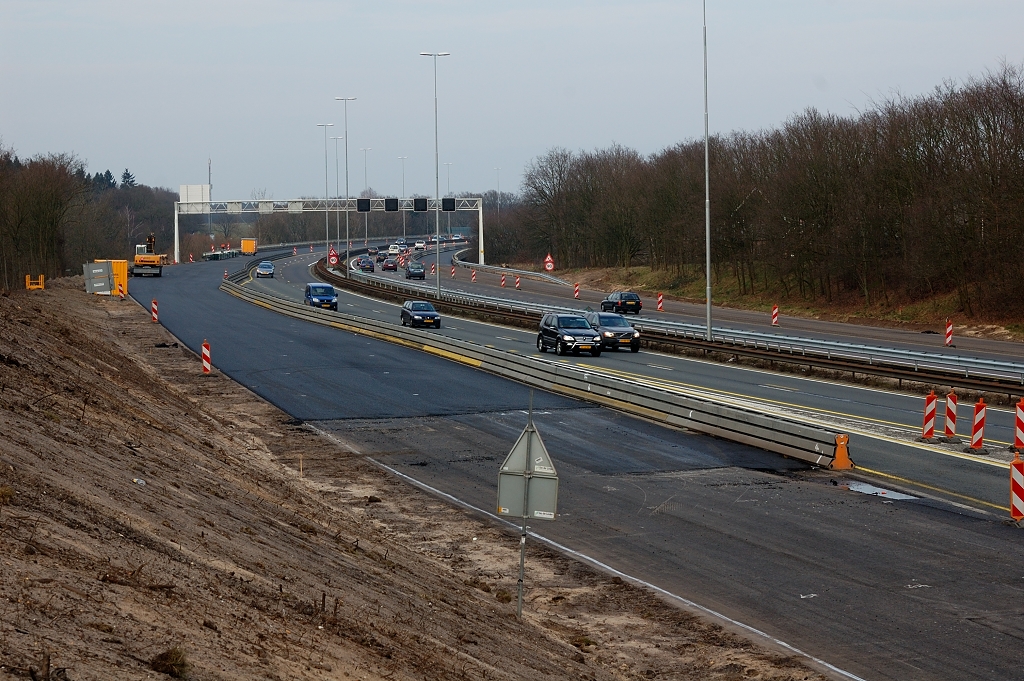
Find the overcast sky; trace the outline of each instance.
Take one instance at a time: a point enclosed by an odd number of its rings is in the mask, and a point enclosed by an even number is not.
[[[703,133],[701,0],[648,1],[387,2],[229,0],[0,0],[0,141],[23,156],[70,150],[86,161],[89,172],[130,169],[140,183],[169,187],[207,181],[207,158],[212,158],[214,199],[244,199],[258,189],[277,199],[324,194],[324,135],[316,123],[335,123],[329,135],[343,135],[343,107],[334,96],[349,96],[349,185],[354,196],[364,188],[364,152],[369,185],[384,195],[402,194],[402,156],[406,156],[406,194],[434,194],[433,68],[421,51],[449,51],[451,56],[437,59],[441,192],[445,194],[449,161],[452,192],[495,189],[499,166],[502,190],[518,190],[524,165],[554,146],[590,150],[618,143],[649,154]],[[897,92],[924,94],[946,79],[960,80],[1024,60],[1024,3],[1019,0],[733,0],[707,0],[711,132],[771,127],[809,106],[847,116]],[[329,140],[330,194],[336,185],[334,142]],[[341,147],[341,195],[345,194],[345,158]]]

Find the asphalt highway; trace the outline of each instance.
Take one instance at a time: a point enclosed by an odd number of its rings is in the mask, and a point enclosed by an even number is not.
[[[920,329],[889,328],[786,316],[785,309],[781,311],[779,328],[770,325],[770,313],[713,307],[713,326],[822,339],[840,342],[857,343],[947,354],[959,354],[996,359],[1020,361],[1024,356],[1024,345],[1014,342],[958,335],[954,339],[955,348],[944,348],[944,319],[937,319],[926,334]],[[527,301],[583,308],[589,306],[597,310],[606,293],[581,288],[579,301],[573,298],[573,287],[523,277],[521,291],[514,290],[512,277],[507,277],[505,289],[500,286],[500,274],[477,271],[477,282],[471,282],[469,270],[458,268],[455,282],[447,281],[450,287],[473,293]],[[665,312],[656,313],[656,298],[640,291],[644,312],[638,317],[705,325],[705,309],[703,305],[669,300],[664,301]],[[450,275],[450,261],[452,254],[441,253],[443,273]],[[422,259],[428,266],[436,257],[429,252]],[[963,324],[965,319],[954,319],[955,324]]]
[[[888,498],[852,492],[859,480],[837,472],[818,471],[757,449],[673,429],[559,396],[537,393],[535,419],[560,473],[559,520],[531,530],[594,561],[756,628],[846,672],[864,679],[1015,679],[1024,665],[1022,599],[1024,550],[1018,530],[993,517],[937,500]],[[214,366],[295,417],[331,433],[358,452],[487,512],[494,507],[498,466],[525,424],[528,390],[521,385],[434,356],[348,332],[293,320],[218,291],[225,263],[198,263],[167,268],[161,279],[132,279],[129,294],[144,305],[158,298],[162,324],[195,351],[208,338]],[[310,277],[307,256],[278,263],[279,275],[258,285],[293,296]],[[921,469],[955,461],[971,473],[992,466],[908,447]],[[394,306],[348,295],[340,308],[365,314],[375,309],[397,322]],[[641,351],[578,360],[634,368],[625,362],[656,357]],[[466,320],[446,319],[442,329],[468,333]],[[780,377],[758,374],[757,385],[777,382]],[[512,339],[511,330],[479,324]],[[866,447],[854,456],[861,464],[869,454]]]

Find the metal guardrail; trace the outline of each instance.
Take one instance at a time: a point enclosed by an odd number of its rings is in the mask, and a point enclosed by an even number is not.
[[[688,348],[854,373],[859,373],[974,390],[990,391],[1013,395],[1024,395],[1024,364],[934,353],[916,353],[910,351],[729,329],[716,329],[714,341],[706,341],[703,325],[638,318],[633,325],[642,332],[641,343]],[[519,301],[460,291],[443,290],[440,301],[455,310],[477,314],[488,314],[527,325],[537,323],[542,315],[548,312],[582,313],[581,308]],[[372,293],[373,288],[437,300],[434,287],[408,282],[399,283],[387,278],[353,273],[348,280],[333,282],[352,288],[360,284],[362,293]]]
[[[452,258],[452,264],[463,268],[476,269],[487,272],[493,272],[498,274],[507,273],[523,277],[545,281],[566,286],[570,286],[572,284],[550,274],[491,265],[483,265],[464,261],[460,258],[461,254],[472,249],[467,248],[459,251]]]
[[[767,450],[823,467],[831,467],[838,455],[841,463],[846,460],[847,435],[792,419],[685,395],[584,369],[565,363],[487,347],[474,343],[350,314],[313,308],[225,280],[219,287],[231,295],[288,316],[349,331],[414,348],[544,390],[604,405],[680,427]]]

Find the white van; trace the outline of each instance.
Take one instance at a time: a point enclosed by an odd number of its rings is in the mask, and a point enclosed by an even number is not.
[[[388,251],[388,256],[398,256],[401,252],[401,248],[398,244],[393,244],[389,246]]]

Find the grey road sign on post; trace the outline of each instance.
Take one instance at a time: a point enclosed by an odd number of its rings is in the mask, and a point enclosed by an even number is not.
[[[533,393],[531,389],[528,423],[499,470],[498,493],[498,514],[522,518],[520,568],[518,591],[517,615],[521,620],[524,581],[525,549],[528,519],[555,520],[557,508],[558,477],[554,465],[532,420],[533,404]]]

